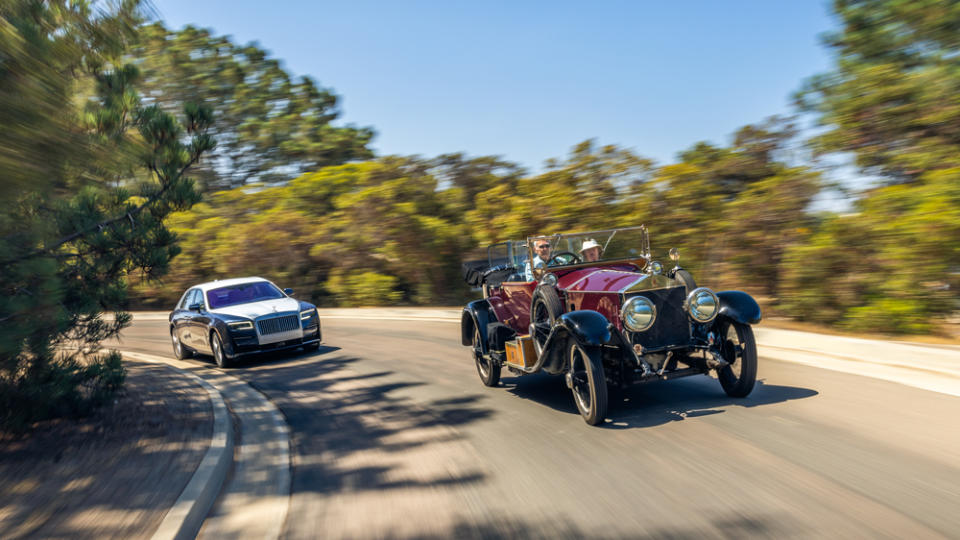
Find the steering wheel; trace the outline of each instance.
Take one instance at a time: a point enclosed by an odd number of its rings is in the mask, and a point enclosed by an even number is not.
[[[556,253],[547,263],[548,266],[566,265],[580,263],[582,262],[579,256],[571,252],[564,251]]]

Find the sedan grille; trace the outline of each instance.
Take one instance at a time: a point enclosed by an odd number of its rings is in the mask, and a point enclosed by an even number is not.
[[[300,327],[299,317],[296,314],[287,316],[275,317],[267,319],[263,319],[256,321],[258,331],[260,335],[267,335],[295,330]]]

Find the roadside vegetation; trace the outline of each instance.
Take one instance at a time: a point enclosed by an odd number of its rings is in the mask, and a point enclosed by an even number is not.
[[[937,333],[960,309],[960,47],[960,2],[837,0],[832,5],[842,28],[824,41],[836,58],[834,70],[798,82],[796,118],[750,119],[722,145],[694,141],[673,163],[656,163],[629,149],[585,141],[535,174],[493,155],[375,156],[369,147],[373,129],[339,124],[338,96],[309,78],[293,78],[267,51],[192,27],[172,31],[153,21],[139,2],[11,0],[0,5],[0,190],[4,204],[0,227],[0,423],[18,426],[55,415],[81,414],[111,396],[124,380],[119,356],[101,353],[99,344],[129,324],[128,307],[167,309],[191,283],[225,276],[263,275],[321,305],[457,305],[473,295],[460,278],[460,263],[488,243],[535,234],[647,224],[658,257],[679,246],[683,263],[707,286],[743,288],[765,299],[765,307],[783,316],[862,332]],[[873,184],[850,193],[827,164],[848,155]],[[852,201],[843,212],[826,211],[814,202],[824,193]],[[805,141],[798,126],[812,118],[820,123],[815,138]]]

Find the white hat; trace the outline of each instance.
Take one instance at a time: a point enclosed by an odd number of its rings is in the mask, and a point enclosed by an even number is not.
[[[580,254],[587,250],[593,248],[599,248],[601,247],[599,243],[592,239],[587,239],[583,244],[580,250]]]

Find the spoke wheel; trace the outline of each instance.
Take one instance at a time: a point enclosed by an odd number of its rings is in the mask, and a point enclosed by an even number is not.
[[[608,403],[608,391],[603,369],[599,347],[591,347],[585,348],[574,342],[570,345],[569,356],[571,387],[575,402],[581,415],[588,424],[593,425],[601,424],[605,419]]]
[[[717,376],[726,394],[731,397],[745,397],[750,394],[755,384],[757,371],[757,355],[756,344],[752,329],[749,325],[744,324],[733,321],[725,321],[720,325],[721,355],[729,365],[719,370]]]
[[[214,359],[219,368],[228,368],[230,363],[223,349],[222,343],[218,333],[214,331],[211,334],[210,341]]]
[[[171,329],[171,338],[173,349],[174,355],[176,359],[181,360],[192,357],[192,353],[183,345],[178,336],[175,329]]]
[[[557,319],[562,314],[563,308],[556,290],[548,286],[541,286],[535,291],[530,313],[531,323],[531,333],[538,357],[542,352],[547,339]]]
[[[472,343],[472,350],[478,373],[484,385],[489,387],[493,387],[498,385],[501,373],[501,366],[495,363],[488,355],[484,355],[482,351],[482,343],[479,329],[475,327]]]

